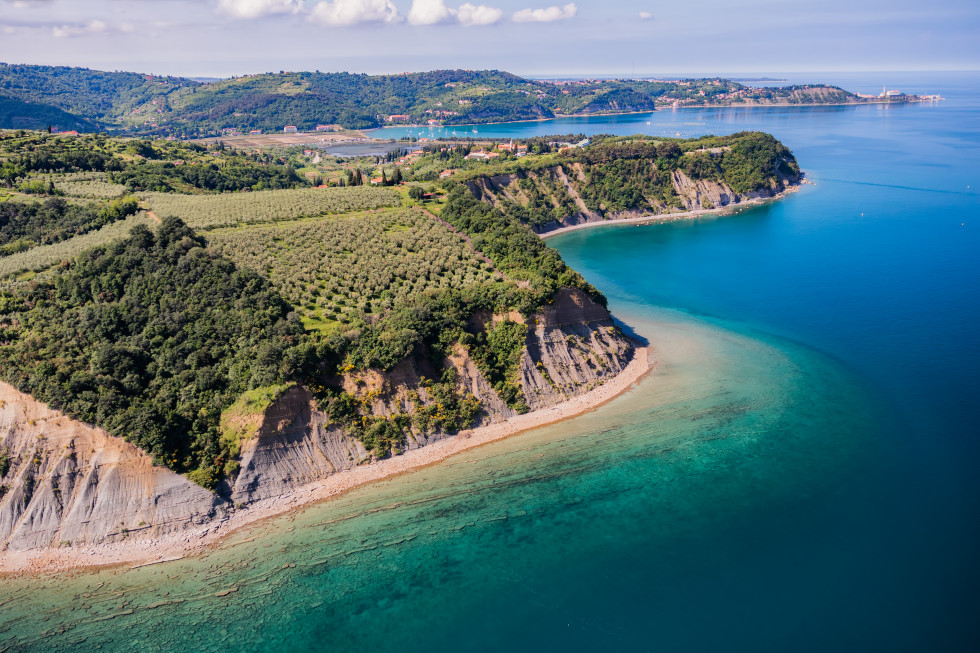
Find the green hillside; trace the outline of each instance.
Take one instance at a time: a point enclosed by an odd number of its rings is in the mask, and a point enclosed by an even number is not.
[[[53,106],[28,102],[0,95],[0,129],[23,129],[38,130],[50,127],[60,131],[69,131],[90,132],[99,131],[101,127],[98,123],[72,114]]]
[[[666,192],[663,179],[681,170],[695,180],[719,180],[748,189],[780,182],[778,175],[799,174],[791,153],[770,135],[750,133],[683,141],[628,137],[600,138],[587,148],[552,150],[546,137],[525,142],[532,154],[477,161],[462,156],[473,148],[434,146],[423,154],[390,161],[404,181],[391,187],[357,185],[355,178],[374,174],[376,159],[321,163],[313,175],[351,180],[351,185],[311,188],[297,171],[302,154],[250,155],[221,148],[95,135],[61,137],[43,132],[0,133],[0,269],[0,378],[41,401],[135,443],[161,463],[210,488],[236,471],[240,440],[221,418],[249,404],[266,405],[291,382],[308,387],[331,420],[379,457],[402,448],[411,428],[452,432],[471,425],[484,408],[473,395],[460,391],[446,357],[464,350],[503,401],[517,411],[528,410],[517,373],[528,320],[565,288],[580,288],[602,304],[606,300],[530,229],[578,206],[567,199],[571,188],[590,206],[632,206],[636,197]],[[411,360],[427,371],[424,401],[416,392],[413,413],[379,414],[344,390],[343,380],[362,373],[384,374]],[[521,181],[523,202],[490,202],[473,191],[509,174]],[[580,165],[585,181],[572,184],[550,170]],[[437,185],[419,179],[437,166],[454,174]]]
[[[724,79],[535,81],[500,71],[443,70],[394,75],[306,72],[261,73],[206,83],[178,77],[159,77],[126,72],[111,73],[80,68],[0,64],[0,96],[36,105],[38,114],[29,118],[41,122],[42,105],[68,112],[79,119],[125,132],[189,138],[218,135],[224,130],[281,132],[285,125],[294,125],[304,132],[321,125],[336,125],[349,129],[366,129],[392,123],[470,124],[548,118],[558,115],[655,110],[657,106],[698,106],[740,103],[831,103],[863,101],[847,91],[822,85],[754,88]]]

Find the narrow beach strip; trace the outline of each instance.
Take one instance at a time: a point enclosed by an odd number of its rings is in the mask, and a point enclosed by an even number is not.
[[[730,215],[746,208],[753,208],[777,201],[799,190],[809,182],[788,187],[784,190],[770,197],[756,198],[711,209],[699,209],[687,211],[663,214],[652,214],[626,218],[591,221],[562,227],[554,230],[538,234],[543,240],[564,233],[601,226],[633,224],[638,225],[652,224],[691,219],[709,215],[718,216]]]
[[[323,479],[298,488],[282,496],[259,501],[220,520],[164,536],[93,545],[6,552],[0,554],[0,575],[28,576],[124,565],[134,569],[178,560],[219,544],[221,540],[239,529],[336,496],[363,485],[388,478],[440,462],[456,454],[534,429],[566,420],[592,411],[629,390],[656,365],[650,361],[651,347],[638,346],[631,361],[624,370],[595,389],[557,405],[456,434],[402,454],[333,474]]]

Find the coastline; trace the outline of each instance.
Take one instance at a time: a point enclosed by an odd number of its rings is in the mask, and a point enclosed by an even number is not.
[[[812,182],[804,182],[788,187],[784,190],[770,197],[752,199],[712,209],[701,209],[665,214],[653,214],[634,217],[595,221],[561,227],[554,230],[538,234],[540,238],[545,239],[568,232],[608,225],[640,224],[640,225],[670,222],[680,220],[694,219],[708,215],[723,216],[733,214],[744,208],[757,207],[780,200],[798,191],[805,185],[812,185]]]
[[[394,138],[378,136],[374,133],[388,129],[407,129],[411,128],[426,129],[443,129],[481,127],[492,127],[511,124],[539,123],[574,118],[599,118],[651,114],[668,111],[698,109],[797,107],[838,107],[876,105],[902,105],[941,101],[930,99],[916,98],[898,102],[886,100],[871,100],[859,102],[824,103],[792,103],[788,102],[770,103],[752,103],[748,102],[725,104],[687,105],[675,107],[666,105],[649,111],[579,113],[575,114],[557,114],[553,117],[478,123],[452,123],[436,125],[405,123],[407,124],[387,125],[370,129],[359,130],[368,140],[387,141],[399,141]],[[207,137],[214,139],[219,137]]]
[[[631,361],[621,373],[591,391],[552,407],[516,416],[504,421],[461,432],[418,449],[336,474],[299,488],[286,495],[260,501],[223,519],[178,533],[155,538],[61,548],[0,552],[0,576],[33,576],[125,566],[133,569],[181,559],[220,545],[226,537],[243,528],[334,497],[363,485],[413,471],[442,461],[458,453],[591,412],[626,392],[657,366],[650,358],[651,346],[638,346]]]

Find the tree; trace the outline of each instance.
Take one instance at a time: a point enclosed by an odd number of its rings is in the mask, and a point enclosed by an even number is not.
[[[422,199],[424,195],[423,189],[419,186],[412,186],[408,192],[409,197],[414,200],[418,201]]]

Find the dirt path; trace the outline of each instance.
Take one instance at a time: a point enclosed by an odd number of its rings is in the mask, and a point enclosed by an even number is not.
[[[140,208],[145,211],[146,215],[157,224],[162,224],[161,219],[151,210],[146,206],[145,202],[140,201],[139,206]]]

